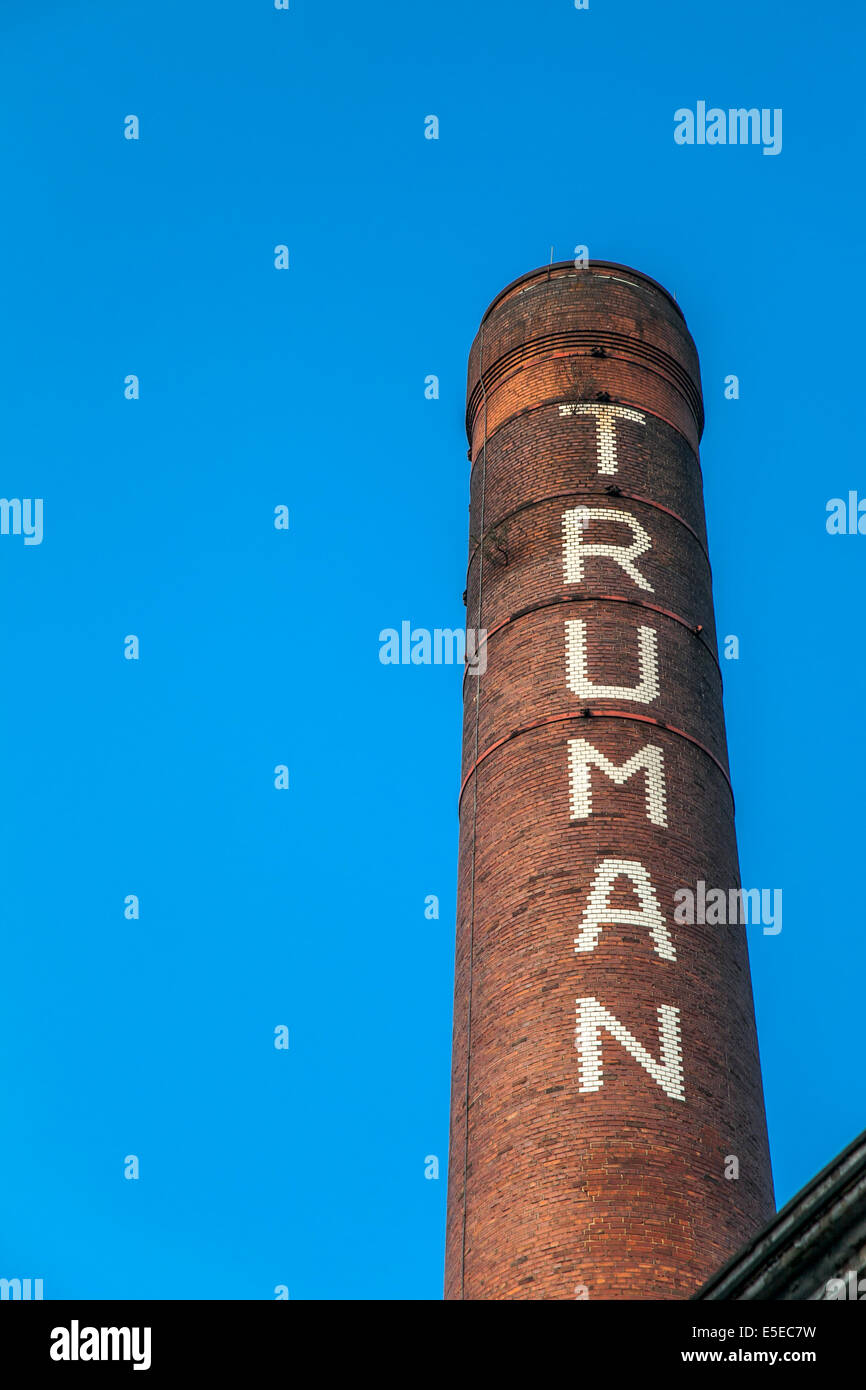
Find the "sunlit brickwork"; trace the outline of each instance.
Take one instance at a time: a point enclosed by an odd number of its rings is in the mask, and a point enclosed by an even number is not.
[[[563,264],[526,275],[502,292],[488,310],[470,353],[467,414],[472,476],[466,624],[488,632],[486,673],[465,679],[446,1287],[447,1298],[524,1299],[634,1299],[687,1298],[773,1213],[772,1187],[745,928],[674,923],[674,892],[700,880],[727,888],[740,885],[698,448],[704,417],[697,354],[679,307],[660,285],[625,267],[594,261],[586,270]]]

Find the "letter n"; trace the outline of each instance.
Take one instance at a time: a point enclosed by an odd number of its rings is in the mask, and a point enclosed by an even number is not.
[[[579,1053],[580,1082],[579,1091],[585,1093],[601,1090],[603,1083],[601,1033],[603,1029],[608,1031],[672,1100],[685,1101],[678,1008],[667,1005],[658,1006],[658,1017],[660,1056],[658,1062],[627,1029],[594,996],[577,1000],[577,1020],[575,1043]]]

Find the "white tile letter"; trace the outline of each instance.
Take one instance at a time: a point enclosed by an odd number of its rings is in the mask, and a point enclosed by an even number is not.
[[[591,781],[589,767],[591,763],[620,786],[642,768],[646,774],[646,798],[647,816],[652,824],[666,827],[666,795],[662,749],[656,745],[647,745],[618,767],[584,738],[569,739],[569,774],[571,819],[586,819],[591,813]]]
[[[671,1099],[685,1101],[678,1008],[663,1004],[657,1009],[660,1053],[660,1060],[656,1061],[642,1045],[595,997],[577,1000],[577,1024],[575,1032],[575,1044],[579,1053],[580,1092],[585,1093],[599,1090],[603,1086],[601,1032],[605,1028],[652,1078]]]
[[[563,513],[563,545],[564,575],[566,583],[581,583],[584,578],[584,556],[604,556],[614,560],[641,589],[654,593],[653,587],[639,571],[633,561],[651,548],[651,537],[637,519],[621,509],[578,507]],[[583,538],[587,525],[594,520],[621,522],[630,528],[633,539],[629,545],[585,543]]]
[[[601,698],[621,699],[646,704],[658,699],[659,693],[657,642],[655,629],[643,626],[638,628],[639,682],[635,687],[606,685],[594,685],[587,674],[586,621],[577,619],[566,621],[566,661],[568,688],[582,699]]]
[[[589,952],[595,949],[603,923],[618,923],[648,928],[657,954],[668,962],[677,960],[674,947],[647,870],[639,861],[605,858],[599,865],[589,893],[586,909],[574,945],[576,953]],[[610,904],[611,891],[616,880],[623,876],[630,878],[639,902],[639,908],[613,908]]]
[[[584,403],[564,404],[559,405],[560,416],[579,414],[596,416],[596,443],[598,463],[598,473],[603,474],[615,474],[617,470],[616,435],[615,419],[626,419],[639,424],[645,424],[645,415],[639,411],[611,404]]]

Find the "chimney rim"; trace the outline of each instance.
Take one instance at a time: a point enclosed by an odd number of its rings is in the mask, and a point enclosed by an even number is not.
[[[556,274],[561,275],[569,273],[578,276],[595,271],[615,279],[613,272],[619,272],[659,292],[673,307],[683,323],[687,327],[685,315],[673,295],[660,283],[645,273],[625,264],[603,260],[589,259],[584,268],[578,269],[572,260],[555,262],[532,270],[519,276],[504,287],[488,305],[481,318],[479,327],[484,324],[497,305],[521,286],[535,280],[545,280]]]

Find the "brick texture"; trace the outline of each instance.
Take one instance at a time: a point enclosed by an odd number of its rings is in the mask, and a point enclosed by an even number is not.
[[[686,1298],[773,1214],[772,1188],[745,927],[676,923],[673,894],[700,882],[727,890],[740,886],[698,449],[703,420],[698,357],[681,312],[661,287],[630,269],[596,261],[582,271],[564,263],[523,277],[493,301],[470,353],[467,418],[472,460],[467,625],[489,630],[486,672],[465,677],[451,1128],[445,1293],[455,1299]],[[677,1010],[683,1099],[669,1093],[610,1030],[600,1030],[601,1069],[596,1090],[589,1053],[576,1046],[577,1001],[595,999],[661,1065],[660,1008]],[[663,769],[664,797],[650,817],[646,776],[641,769],[619,783],[591,763],[589,814],[575,815],[569,746],[582,739],[618,768],[651,745]],[[616,876],[599,923],[580,936],[600,866],[611,861],[644,866],[663,922],[657,936],[633,914],[642,904],[632,877]],[[619,406],[642,418],[615,419],[615,472],[600,441],[598,405]],[[591,546],[626,547],[643,535],[649,546],[633,560],[639,577]],[[579,509],[580,577],[568,568],[565,515]],[[731,1155],[739,1162],[739,1178],[725,1178]],[[655,660],[641,667],[641,640]]]

